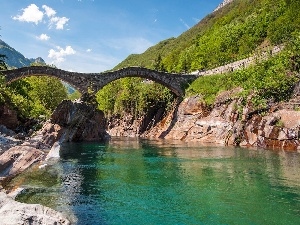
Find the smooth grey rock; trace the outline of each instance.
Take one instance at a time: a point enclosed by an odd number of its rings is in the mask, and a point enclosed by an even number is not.
[[[70,221],[66,218],[60,213],[54,210],[44,206],[37,204],[28,204],[22,203],[15,201],[2,192],[0,192],[0,221],[1,225],[19,225],[23,224],[38,225],[71,225]]]
[[[50,151],[46,157],[45,161],[46,159],[46,161],[53,158],[60,158],[60,144],[58,141],[54,143]]]

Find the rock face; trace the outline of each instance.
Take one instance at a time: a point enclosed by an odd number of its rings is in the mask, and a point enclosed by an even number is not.
[[[30,224],[33,225],[67,225],[71,224],[69,220],[65,218],[62,214],[42,205],[34,204],[26,204],[17,202],[10,198],[4,193],[0,191],[0,222],[3,225]]]
[[[6,178],[12,177],[22,172],[36,162],[40,161],[45,156],[44,152],[32,146],[29,146],[25,144],[18,146],[13,147],[6,151],[1,155],[0,156],[0,181]]]
[[[20,123],[17,117],[17,112],[11,109],[6,105],[1,105],[0,108],[0,124],[5,126],[10,129],[15,129],[19,124]]]
[[[159,107],[152,107],[148,109],[146,113],[142,116],[138,118],[133,118],[135,117],[130,114],[126,114],[122,116],[118,115],[112,116],[114,117],[109,118],[108,123],[107,129],[110,136],[115,136],[136,137],[141,136],[156,125],[159,121],[161,121],[166,113],[165,107],[161,106]]]
[[[180,104],[175,112],[174,118],[168,122],[163,121],[163,124],[159,124],[160,127],[159,132],[155,131],[156,135],[155,136],[151,130],[147,136],[161,137],[167,139],[171,139],[188,141],[192,141],[209,144],[233,144],[237,135],[237,131],[235,131],[235,125],[237,122],[237,117],[234,109],[235,101],[230,104],[221,104],[211,109],[200,103],[200,96],[194,96],[186,99]]]
[[[56,109],[53,113],[50,120],[44,124],[43,128],[37,133],[42,135],[43,142],[51,147],[56,141],[62,142],[75,141],[90,141],[103,140],[107,138],[108,136],[105,129],[106,121],[103,112],[97,109],[94,105],[81,102],[73,102],[69,100],[64,100]]]
[[[246,124],[245,128],[243,132],[243,139],[240,145],[250,147],[257,147],[273,149],[296,150],[300,150],[300,111],[295,111],[283,109],[276,112],[272,113],[267,116],[262,116],[256,115],[251,118]]]
[[[142,118],[136,119],[130,114],[129,114],[122,116],[118,115],[114,116],[113,117],[109,119],[108,130],[109,134],[112,136],[119,136],[134,137],[139,136],[140,132],[140,127],[142,122]]]
[[[137,121],[133,120],[117,124],[113,128],[114,132],[108,131],[117,136],[126,136],[129,132],[122,132],[127,128],[134,127],[136,135],[147,138],[159,138],[181,140],[191,142],[197,142],[202,144],[235,145],[233,146],[256,147],[270,149],[281,149],[295,151],[300,150],[300,111],[294,110],[294,99],[287,103],[283,104],[274,104],[265,110],[263,114],[252,108],[250,103],[243,107],[239,98],[233,97],[242,90],[237,88],[231,91],[227,91],[220,94],[217,98],[213,107],[210,108],[201,103],[201,96],[195,96],[184,99],[180,104],[178,103],[169,114],[149,129],[142,132],[137,132],[139,129]]]
[[[223,94],[217,100],[213,108],[210,109],[201,104],[199,97],[193,97],[185,99],[179,106],[172,121],[166,124],[164,120],[146,135],[148,137],[162,137],[166,139],[173,139],[198,142],[205,144],[238,145],[248,147],[257,147],[271,149],[280,149],[296,151],[300,149],[300,112],[294,110],[282,108],[280,105],[272,112],[267,113],[263,116],[253,110],[248,106],[240,108],[241,103],[239,99],[229,99],[225,97],[228,93]]]

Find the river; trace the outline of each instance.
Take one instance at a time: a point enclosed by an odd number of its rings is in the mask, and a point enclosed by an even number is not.
[[[89,224],[211,224],[249,224],[275,225],[300,224],[300,154],[288,152],[224,147],[204,147],[196,144],[161,140],[149,140],[122,138],[112,138],[108,143],[68,143],[63,145],[61,159],[56,163],[43,169],[36,169],[15,179],[11,184],[26,187],[28,191],[20,195],[18,200],[29,203],[41,203],[68,214],[78,225]]]

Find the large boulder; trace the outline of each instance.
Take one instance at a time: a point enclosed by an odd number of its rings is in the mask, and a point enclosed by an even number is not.
[[[40,161],[44,158],[45,154],[44,152],[31,146],[25,145],[19,145],[21,146],[16,146],[11,148],[3,153],[0,157],[0,181],[5,179],[9,177],[13,177],[28,168],[35,163]]]
[[[106,121],[103,112],[98,109],[95,105],[86,103],[81,101],[64,100],[55,110],[52,115],[49,121],[46,122],[43,127],[38,133],[43,135],[43,142],[51,146],[57,141],[62,142],[91,141],[95,141],[104,140],[109,137],[105,129],[106,125]]]

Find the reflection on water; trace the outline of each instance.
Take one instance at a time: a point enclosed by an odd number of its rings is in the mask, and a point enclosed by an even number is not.
[[[300,155],[296,153],[278,152],[222,147],[200,147],[195,144],[160,140],[144,140],[136,139],[116,138],[107,143],[87,143],[67,144],[63,147],[62,160],[50,168],[59,172],[60,181],[56,190],[56,203],[54,207],[61,211],[67,211],[77,217],[77,224],[300,224]],[[48,199],[47,195],[53,196],[53,191],[47,187],[47,191],[39,194],[39,198],[32,194],[19,198],[31,203],[32,199]],[[27,185],[31,186],[29,179]]]

